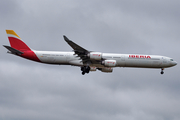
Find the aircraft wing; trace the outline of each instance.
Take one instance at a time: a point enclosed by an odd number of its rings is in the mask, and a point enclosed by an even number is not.
[[[85,63],[89,63],[90,65],[91,61],[88,56],[89,55],[87,54],[91,52],[78,45],[72,41],[70,40],[65,36],[63,36],[65,41],[75,50],[72,51],[74,51],[77,56],[78,54],[78,57],[80,57],[82,61],[81,62]]]

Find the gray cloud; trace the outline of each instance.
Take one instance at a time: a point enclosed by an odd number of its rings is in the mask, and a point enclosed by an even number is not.
[[[165,75],[160,75],[160,69],[117,68],[114,69],[113,73],[110,74],[98,72],[92,72],[88,75],[82,76],[78,67],[49,65],[32,62],[12,55],[6,54],[6,49],[1,46],[0,51],[0,118],[12,120],[17,119],[23,120],[38,119],[73,119],[77,120],[85,119],[89,120],[94,119],[103,119],[107,120],[112,119],[117,120],[122,119],[127,120],[131,119],[136,120],[180,120],[180,106],[179,102],[180,98],[179,93],[179,69],[178,64],[176,67],[165,69]],[[24,1],[18,0],[14,1],[6,0],[1,0],[0,5],[1,26],[0,33],[1,38],[0,45],[9,45],[5,29],[14,29],[17,33],[31,48],[39,50],[53,50],[72,51],[71,47],[63,40],[62,35],[67,35],[70,39],[89,50],[106,52],[127,53],[156,54],[168,56],[174,58],[177,62],[180,60],[179,53],[179,41],[180,37],[178,32],[180,27],[179,20],[179,1],[174,0],[172,1],[144,1],[140,0],[132,1],[127,1],[123,0],[117,1],[86,1],[78,0],[74,1],[70,0],[53,1],[29,0]]]

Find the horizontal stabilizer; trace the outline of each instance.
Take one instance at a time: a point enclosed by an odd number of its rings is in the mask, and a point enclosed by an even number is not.
[[[4,45],[2,45],[10,51],[10,53],[18,55],[20,55],[24,53],[20,51],[9,46]]]

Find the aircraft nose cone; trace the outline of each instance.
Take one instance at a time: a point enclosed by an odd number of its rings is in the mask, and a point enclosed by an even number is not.
[[[171,64],[174,66],[177,65],[177,62],[173,61]]]

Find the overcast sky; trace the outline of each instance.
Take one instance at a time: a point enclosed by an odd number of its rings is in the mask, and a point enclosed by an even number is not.
[[[165,69],[165,75],[160,75],[160,69],[119,68],[115,68],[112,73],[92,72],[82,77],[80,68],[68,66],[49,65],[33,62],[13,55],[7,54],[7,50],[2,46],[0,48],[0,119],[3,120],[99,120],[180,120],[180,69],[179,65],[174,67]],[[91,0],[87,1],[83,0],[0,0],[0,45],[10,45],[5,31],[5,29],[12,29],[20,36],[27,45],[36,50],[69,51],[73,50],[63,39],[63,35],[65,35],[76,43],[89,50],[104,52],[119,53],[156,54],[171,57],[180,64],[180,56],[180,0]]]

